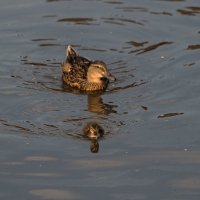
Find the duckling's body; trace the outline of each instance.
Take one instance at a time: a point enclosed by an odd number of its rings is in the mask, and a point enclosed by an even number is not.
[[[115,79],[110,73],[106,67],[106,64],[102,61],[97,61],[99,60],[93,61],[88,59],[80,56],[77,53],[71,46],[67,47],[66,55],[67,57],[65,62],[61,65],[62,71],[62,78],[64,83],[70,86],[78,89],[84,91],[104,91],[107,87],[109,80],[115,80]]]

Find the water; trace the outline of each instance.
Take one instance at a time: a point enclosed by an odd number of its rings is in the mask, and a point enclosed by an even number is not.
[[[88,0],[33,1],[27,0],[20,0],[16,1],[0,1],[0,103],[1,107],[0,112],[0,199],[34,199],[94,199],[153,200],[157,199],[170,200],[198,200],[200,196],[200,173],[199,166],[200,162],[199,109],[199,87],[200,83],[199,74],[200,29],[199,24],[200,10],[199,3],[194,0],[167,0],[118,1]],[[62,87],[61,78],[60,64],[65,58],[65,47],[69,44],[73,45],[78,51],[80,55],[93,59],[97,59],[105,61],[112,74],[116,76],[117,82],[111,83],[107,91],[103,94],[87,95],[67,90]],[[96,122],[104,128],[105,134],[103,138],[99,140],[99,153],[91,153],[90,148],[90,141],[82,137],[81,133],[82,129],[88,122]]]

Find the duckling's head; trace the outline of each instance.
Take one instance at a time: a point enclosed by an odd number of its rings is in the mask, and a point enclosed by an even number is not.
[[[91,122],[87,124],[86,125],[83,129],[83,135],[91,140],[97,140],[104,135],[104,131],[102,127],[95,122]]]
[[[103,61],[99,61],[98,60],[91,62],[91,64],[89,66],[87,74],[87,81],[93,83],[102,83],[102,81],[104,81],[108,82],[110,80],[115,81],[116,79],[115,77],[111,75],[111,74],[108,70],[105,63]]]

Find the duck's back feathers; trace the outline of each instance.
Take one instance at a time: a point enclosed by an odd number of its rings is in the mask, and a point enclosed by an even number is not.
[[[61,64],[63,75],[63,79],[64,83],[68,84],[69,86],[74,87],[80,88],[80,82],[87,79],[87,71],[90,64],[90,62],[89,60],[78,55],[78,53],[70,46],[68,46],[66,52],[66,61],[62,64]]]
[[[86,68],[86,70],[87,70],[91,62],[89,59],[79,56],[75,49],[73,48],[69,45],[66,50],[66,63],[68,63],[72,65],[78,65],[73,68],[79,67],[77,68]]]
[[[66,57],[68,61],[68,62],[72,62],[78,55],[78,54],[75,49],[74,49],[69,45],[66,50]]]

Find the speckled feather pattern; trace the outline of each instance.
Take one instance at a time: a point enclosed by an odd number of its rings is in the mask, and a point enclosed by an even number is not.
[[[62,64],[63,74],[63,78],[62,76],[64,83],[65,83],[72,87],[76,87],[80,89],[82,88],[82,84],[86,84],[85,82],[87,79],[87,71],[90,64],[90,61],[82,57],[78,56],[73,59],[69,60],[68,57],[65,62],[65,63]]]

